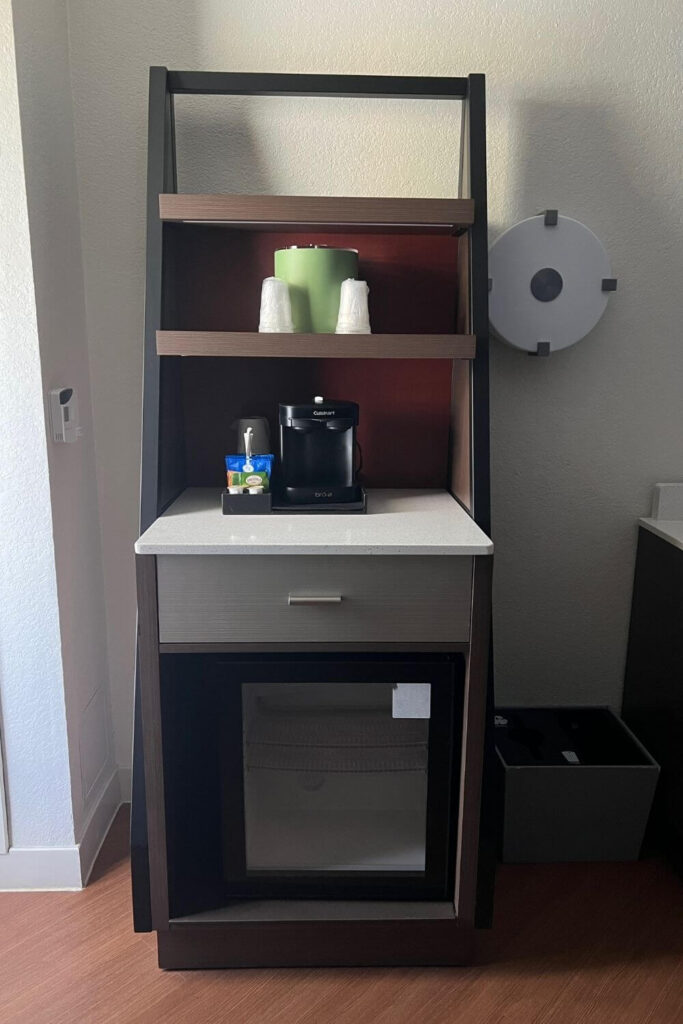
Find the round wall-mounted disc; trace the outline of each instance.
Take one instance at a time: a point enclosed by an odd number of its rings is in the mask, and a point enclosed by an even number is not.
[[[489,273],[491,280],[489,299],[489,315],[491,327],[502,340],[519,349],[535,353],[540,344],[549,346],[549,351],[560,350],[578,342],[596,325],[606,308],[609,292],[603,289],[603,280],[612,278],[609,259],[603,245],[589,228],[574,219],[558,216],[556,225],[546,225],[543,214],[520,222],[503,233],[491,246],[489,254]]]

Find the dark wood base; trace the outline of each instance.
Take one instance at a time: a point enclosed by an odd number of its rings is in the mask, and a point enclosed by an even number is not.
[[[331,966],[457,966],[471,963],[473,952],[473,928],[459,925],[453,920],[394,921],[256,922],[245,924],[171,925],[170,930],[158,933],[158,963],[164,969]]]

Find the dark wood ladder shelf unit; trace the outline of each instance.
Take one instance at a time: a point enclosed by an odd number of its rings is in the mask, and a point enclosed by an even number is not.
[[[361,408],[358,432],[366,488],[447,490],[483,532],[490,533],[488,358],[488,260],[484,75],[444,78],[187,72],[152,67],[149,82],[146,272],[140,533],[144,533],[186,489],[225,486],[224,461],[232,425],[242,416],[263,415],[277,437],[277,403],[319,394],[355,400]],[[475,927],[490,925],[494,872],[492,694],[489,645],[491,557],[479,554],[465,573],[464,634],[444,637],[445,652],[421,649],[417,633],[411,643],[370,636],[371,657],[408,665],[445,659],[457,690],[449,743],[447,785],[440,785],[431,823],[446,822],[445,881],[437,900],[426,888],[417,900],[405,890],[364,888],[354,901],[353,890],[312,901],[306,888],[267,889],[276,898],[251,901],[226,890],[219,824],[227,804],[244,798],[228,785],[220,796],[213,758],[232,748],[216,725],[216,741],[201,747],[224,697],[204,673],[222,656],[242,659],[243,642],[167,643],[159,619],[165,593],[157,554],[137,555],[139,627],[136,666],[131,835],[134,927],[138,931],[156,930],[160,966],[167,968],[290,965],[465,964],[471,960]],[[454,167],[453,198],[348,197],[178,193],[174,103],[177,95],[344,97],[446,102],[460,107],[460,163]],[[359,253],[359,276],[369,282],[372,335],[262,334],[257,331],[261,281],[273,273],[273,251],[294,243],[355,248]],[[338,632],[320,656],[313,643],[259,643],[256,658],[267,662],[308,659],[366,659],[364,637],[350,643]],[[204,758],[199,788],[192,758],[200,747]],[[414,612],[414,590],[391,577],[393,591],[410,594]]]

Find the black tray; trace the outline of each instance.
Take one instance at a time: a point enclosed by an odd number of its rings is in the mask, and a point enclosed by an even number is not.
[[[240,494],[232,494],[225,489],[222,493],[222,511],[224,515],[248,515],[269,514],[272,510],[272,494],[268,492],[261,494],[244,493]]]

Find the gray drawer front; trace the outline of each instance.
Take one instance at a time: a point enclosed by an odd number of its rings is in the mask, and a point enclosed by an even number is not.
[[[161,643],[324,643],[383,642],[462,643],[469,639],[472,558],[460,556],[218,556],[170,555],[157,557],[158,580],[159,636]],[[338,598],[342,599],[316,603],[315,598]]]

